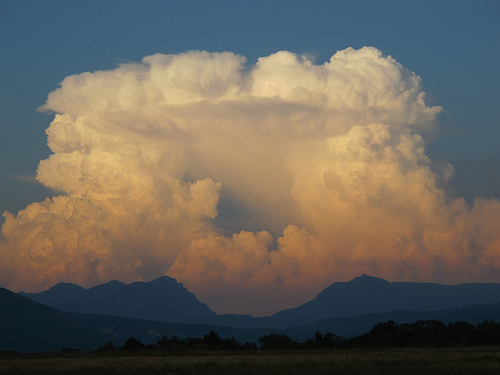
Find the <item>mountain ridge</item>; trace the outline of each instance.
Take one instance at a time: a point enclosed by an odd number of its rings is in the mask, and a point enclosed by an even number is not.
[[[126,284],[115,280],[86,289],[76,286],[77,288],[69,287],[67,283],[60,283],[41,293],[19,293],[22,295],[35,301],[52,307],[62,311],[89,314],[98,314],[136,318],[140,319],[168,321],[174,323],[211,323],[217,319],[217,314],[210,310],[207,305],[202,303],[180,283],[166,275],[149,282],[137,282]]]
[[[401,310],[422,311],[432,311],[469,305],[495,303],[500,302],[500,284],[490,283],[470,283],[454,285],[431,283],[405,282],[392,282],[364,274],[346,282],[335,282],[321,291],[315,298],[297,307],[279,311],[271,316],[254,318],[249,315],[240,315],[234,314],[218,315],[206,305],[197,300],[196,296],[175,280],[165,275],[149,282],[136,282],[129,284],[113,281],[87,289],[65,283],[58,284],[44,292],[28,294],[21,294],[38,302],[66,312],[108,315],[169,322],[173,323],[214,324],[244,329],[251,328],[283,328],[307,325],[324,319],[357,316]]]
[[[119,344],[132,335],[146,343],[155,343],[162,335],[183,337],[204,335],[213,329],[225,338],[235,337],[239,342],[254,341],[265,334],[276,333],[285,334],[297,340],[302,340],[313,336],[315,332],[331,332],[342,337],[350,337],[365,333],[377,323],[392,320],[399,323],[421,320],[440,320],[446,322],[461,320],[476,323],[486,319],[500,322],[500,284],[488,283],[476,283],[449,285],[431,283],[393,282],[367,275],[363,275],[347,282],[335,282],[323,290],[313,300],[294,308],[282,310],[270,316],[255,318],[248,315],[218,315],[200,301],[180,283],[166,276],[147,282],[123,283],[116,280],[87,289],[68,283],[60,283],[43,292],[30,294],[24,293],[17,294],[0,288],[0,350],[14,350],[23,351],[52,350],[70,346],[83,349],[113,341]],[[23,342],[28,336],[30,344]]]
[[[337,317],[345,317],[402,310],[425,311],[430,311],[476,304],[500,303],[500,284],[494,283],[469,283],[454,285],[431,283],[403,282],[391,282],[365,274],[346,282],[335,282],[323,290],[312,300],[295,308],[282,310],[272,315],[269,319],[285,322],[290,326],[312,323],[322,319]]]
[[[25,298],[7,290],[0,289],[0,307],[17,304],[12,301],[21,300],[23,309],[13,312],[6,309],[0,309],[0,350],[14,350],[20,352],[33,352],[71,348],[77,348],[83,350],[93,350],[111,341],[116,345],[122,345],[131,336],[146,344],[154,344],[164,335],[170,338],[175,335],[180,338],[195,337],[202,337],[211,331],[215,331],[223,338],[233,338],[240,342],[257,342],[260,337],[274,333],[286,335],[295,340],[301,341],[312,338],[316,332],[330,332],[346,338],[358,336],[371,330],[375,324],[391,320],[397,323],[411,323],[421,320],[437,320],[445,323],[463,321],[475,324],[488,320],[500,322],[500,303],[488,305],[479,305],[436,311],[419,312],[404,310],[350,317],[325,319],[309,325],[284,328],[255,328],[247,329],[216,325],[170,323],[157,321],[92,314],[63,313]],[[30,310],[34,305],[36,309],[36,314],[25,313],[24,309]],[[59,324],[53,325],[52,316],[57,316]],[[20,331],[19,327],[28,327],[28,330]],[[49,311],[49,320],[44,314]],[[9,316],[14,323],[4,317]],[[6,325],[13,329],[6,329]]]

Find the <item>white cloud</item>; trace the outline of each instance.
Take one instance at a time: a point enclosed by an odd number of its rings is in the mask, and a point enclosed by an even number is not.
[[[498,280],[500,217],[498,200],[477,200],[473,207],[446,196],[444,187],[452,174],[452,167],[444,164],[436,171],[425,152],[425,139],[436,127],[435,118],[442,108],[426,106],[419,77],[375,48],[341,50],[320,66],[306,57],[283,51],[259,59],[255,66],[245,67],[245,58],[236,54],[193,51],[177,55],[153,55],[115,69],[66,77],[59,89],[51,93],[43,109],[58,113],[46,132],[53,155],[39,163],[37,180],[61,193],[51,200],[32,204],[15,216],[7,212],[2,232],[7,241],[0,245],[2,284],[13,289],[40,290],[62,280],[89,286],[116,278],[124,281],[147,280],[165,273],[177,278],[219,312],[268,313],[308,299],[335,280],[345,280],[365,272],[390,279],[449,282]],[[250,212],[263,231],[254,233],[243,230],[227,237],[213,224],[222,191]],[[261,296],[268,306],[240,305],[245,312],[227,304],[230,299],[242,295]],[[275,243],[270,233],[281,233]]]

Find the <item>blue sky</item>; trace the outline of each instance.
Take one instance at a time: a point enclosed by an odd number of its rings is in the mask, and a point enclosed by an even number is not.
[[[428,153],[435,158],[451,162],[455,168],[454,187],[469,199],[476,195],[500,197],[500,88],[500,4],[494,1],[219,1],[58,1],[19,1],[5,0],[0,3],[0,97],[0,179],[0,211],[8,210],[14,212],[50,193],[41,187],[5,177],[35,174],[38,162],[50,155],[44,132],[53,116],[36,112],[36,108],[44,103],[49,92],[57,88],[64,77],[86,71],[110,69],[125,61],[140,61],[144,56],[156,53],[177,53],[188,50],[232,51],[246,56],[250,65],[259,57],[281,50],[316,55],[318,62],[325,61],[338,50],[351,47],[373,46],[394,57],[407,68],[422,77],[430,101],[444,107],[448,113],[441,116],[443,128],[437,140],[428,146]]]
[[[34,175],[39,161],[50,155],[44,132],[53,116],[36,112],[36,108],[44,103],[49,92],[57,88],[64,77],[86,71],[110,69],[125,61],[140,61],[144,56],[156,53],[176,53],[195,49],[211,51],[232,51],[246,56],[250,65],[258,58],[282,50],[315,55],[318,62],[325,61],[338,50],[351,47],[373,46],[394,57],[407,68],[422,77],[430,101],[445,108],[447,112],[441,116],[442,130],[437,139],[428,146],[428,152],[434,159],[444,159],[452,163],[456,169],[454,185],[458,192],[470,199],[476,195],[500,197],[500,147],[500,100],[498,67],[500,62],[500,4],[495,1],[224,1],[93,1],[21,1],[5,0],[0,3],[0,133],[0,211],[8,210],[14,212],[51,193],[41,187],[11,177]]]
[[[2,0],[0,10],[0,212],[22,210],[32,202],[41,201],[54,194],[33,180],[39,162],[51,156],[45,132],[55,115],[36,111],[66,76],[116,68],[121,64],[141,61],[143,57],[155,54],[176,54],[193,50],[216,52],[228,51],[245,56],[250,68],[260,59],[283,49],[299,55],[305,54],[320,65],[341,49],[373,46],[422,78],[428,106],[442,106],[445,110],[439,114],[440,130],[426,137],[426,152],[437,169],[442,159],[456,168],[449,193],[451,197],[465,197],[470,205],[474,197],[500,198],[500,73],[500,3],[496,1],[269,1],[164,1],[148,0],[26,1]],[[226,180],[242,191],[232,200],[225,195],[225,180],[215,226],[220,229],[233,222],[232,235],[211,243],[214,237],[207,234],[204,245],[186,244],[178,257],[180,246],[155,242],[156,234],[169,227],[174,236],[188,226],[160,217],[157,228],[138,228],[137,245],[130,245],[125,220],[117,236],[110,235],[121,214],[102,225],[102,229],[81,233],[71,258],[58,260],[74,239],[74,223],[67,223],[65,242],[58,226],[65,212],[56,213],[53,226],[44,224],[43,216],[31,222],[12,218],[5,247],[0,242],[0,256],[12,262],[0,271],[0,284],[25,288],[32,275],[28,257],[55,274],[45,278],[45,271],[38,272],[39,287],[58,281],[97,283],[107,280],[98,264],[103,259],[116,268],[108,276],[128,281],[161,275],[168,268],[170,273],[219,307],[218,311],[235,312],[228,301],[242,297],[246,281],[230,292],[217,294],[217,287],[205,288],[206,281],[188,267],[201,264],[198,254],[216,247],[221,255],[213,263],[224,263],[233,273],[220,275],[209,285],[230,286],[232,278],[247,274],[237,256],[233,259],[226,254],[255,256],[261,262],[252,275],[255,286],[267,277],[279,286],[268,294],[269,302],[281,295],[280,288],[289,294],[273,308],[287,307],[311,297],[330,282],[333,269],[338,280],[374,271],[373,275],[407,281],[411,280],[460,282],[498,280],[498,201],[482,201],[469,209],[456,202],[433,208],[428,216],[417,192],[407,206],[394,209],[373,205],[381,216],[368,209],[358,211],[357,197],[352,198],[351,207],[342,215],[342,193],[330,169],[320,175],[329,189],[338,189],[341,198],[321,222],[322,209],[332,202],[318,200],[314,184],[301,186],[312,193],[295,202],[302,211],[302,227],[289,218],[288,200],[280,201],[283,211],[276,229],[258,222],[265,216],[273,220],[272,194],[286,186],[287,200],[292,193],[284,178],[266,192],[270,193],[251,210],[245,209],[264,183],[250,185],[231,180],[233,170],[227,169]],[[216,201],[217,183],[204,180],[205,175],[190,186],[207,200],[200,218],[192,221],[193,228],[203,228],[197,238],[212,230],[205,217],[214,218],[212,203]],[[293,286],[313,280],[326,248],[334,251],[323,276],[299,298]],[[345,221],[352,229],[345,237],[341,225],[334,227],[353,212],[371,223]],[[287,263],[295,254],[302,262],[303,280],[295,279],[294,268]],[[33,237],[33,244],[18,235],[22,229],[34,236],[31,224],[43,227],[43,235]],[[270,142],[262,155],[279,155],[279,137]],[[391,247],[392,255],[382,256],[379,269],[370,266],[385,247]],[[217,174],[219,170],[200,158],[199,171]],[[245,142],[234,159],[249,166]],[[265,142],[252,128],[245,136]],[[463,246],[453,250],[454,240],[464,237]],[[297,170],[297,176],[309,176],[309,169]],[[190,54],[196,63],[205,54]],[[426,265],[417,257],[424,253],[428,256]],[[266,274],[273,260],[276,273]],[[94,235],[97,240],[87,247],[86,240]],[[401,223],[408,223],[409,229],[399,229],[401,211]],[[351,262],[350,271],[343,274],[347,260]],[[463,222],[471,227],[463,237]],[[222,169],[226,161],[221,152],[219,161]],[[11,247],[20,249],[10,260]],[[172,253],[155,250],[171,246]],[[132,263],[135,273],[124,274]],[[440,195],[435,188],[429,189],[433,197]],[[274,171],[259,176],[275,178]],[[282,167],[277,160],[267,167]],[[257,313],[270,312],[262,309],[247,310]],[[301,257],[313,250],[317,256]],[[85,264],[77,274],[75,264]],[[281,74],[268,64],[274,76]],[[413,190],[409,181],[402,189]],[[352,256],[343,259],[345,248]],[[255,302],[263,291],[256,289]],[[458,257],[467,259],[457,267]],[[238,233],[242,228],[256,233]],[[365,237],[357,235],[358,231],[366,230]],[[380,235],[371,229],[380,226]],[[370,75],[370,66],[362,74]],[[133,220],[144,218],[139,213]],[[109,235],[109,243],[101,239]],[[309,221],[317,219],[316,227]]]

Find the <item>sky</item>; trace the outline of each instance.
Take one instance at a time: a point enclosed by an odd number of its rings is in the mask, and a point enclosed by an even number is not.
[[[495,1],[129,1],[0,1],[0,212],[4,212],[0,245],[0,286],[16,291],[37,292],[63,281],[90,287],[115,279],[125,282],[148,281],[165,274],[175,278],[217,313],[269,314],[307,302],[333,282],[349,280],[364,273],[394,281],[455,283],[472,282],[500,282],[500,73],[500,4]]]

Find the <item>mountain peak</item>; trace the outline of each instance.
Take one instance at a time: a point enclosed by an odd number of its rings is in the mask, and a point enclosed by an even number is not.
[[[117,280],[112,280],[107,283],[109,285],[114,285],[118,286],[119,285],[125,285],[124,283]]]
[[[379,287],[391,284],[389,282],[383,279],[364,274],[346,282],[335,282],[326,288],[317,295],[316,299],[320,300],[325,299],[329,299],[331,295],[336,293],[341,290],[345,292],[354,293],[358,293],[364,290],[368,287]]]
[[[167,285],[171,286],[178,285],[182,286],[183,285],[176,280],[176,279],[166,276],[162,276],[160,277],[148,282],[147,284],[152,285]]]
[[[389,282],[381,278],[376,277],[367,275],[368,274],[364,274],[362,275],[357,277],[348,282],[349,283],[357,283],[361,282],[366,283],[389,283]]]
[[[48,290],[60,290],[58,291],[65,290],[78,290],[85,289],[80,286],[75,284],[63,282],[62,282],[55,285],[51,288]]]

